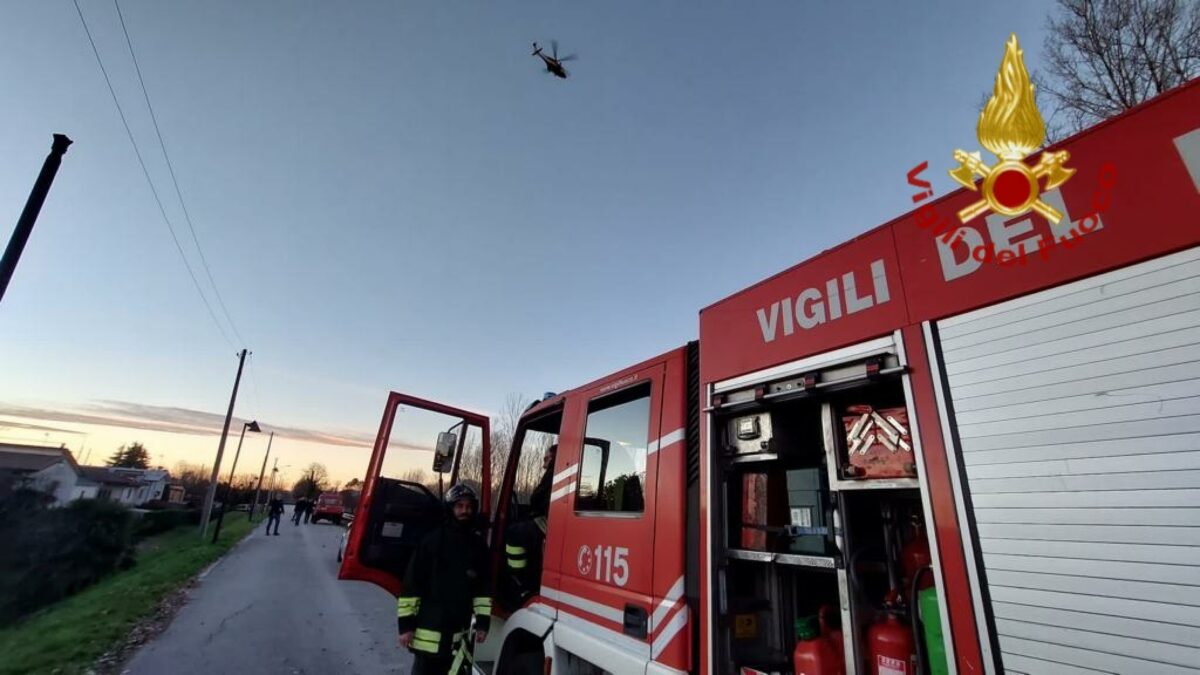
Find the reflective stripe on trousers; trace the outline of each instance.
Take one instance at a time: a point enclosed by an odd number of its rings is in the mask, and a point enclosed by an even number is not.
[[[413,649],[433,654],[437,654],[439,650],[441,638],[441,632],[422,628],[415,629],[414,637],[411,644]]]
[[[490,615],[492,606],[491,598],[487,596],[479,596],[474,598],[473,599],[473,613],[477,615],[484,616]]]

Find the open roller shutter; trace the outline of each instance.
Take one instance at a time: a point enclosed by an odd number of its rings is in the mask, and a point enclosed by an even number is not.
[[[963,512],[975,523],[981,578],[1006,673],[1200,673],[1200,249],[1191,249],[938,322],[950,414],[957,429]]]

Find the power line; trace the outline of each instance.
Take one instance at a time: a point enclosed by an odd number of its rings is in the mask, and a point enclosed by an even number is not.
[[[202,263],[203,268],[209,281],[219,305],[235,336],[245,345],[245,341],[240,334],[225,304],[213,277],[210,268],[197,237],[195,229],[184,199],[157,120],[140,68],[119,4],[119,0],[113,0],[143,94],[173,185],[192,238]]]
[[[87,23],[79,6],[78,0],[73,0],[76,9],[113,101],[156,203],[182,261],[211,318],[225,340],[231,348],[235,348],[227,332],[218,319],[202,289],[189,263],[157,191],[116,94]]]

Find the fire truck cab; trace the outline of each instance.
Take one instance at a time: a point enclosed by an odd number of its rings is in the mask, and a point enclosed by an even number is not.
[[[562,394],[548,396],[524,413],[493,499],[488,417],[393,392],[387,405],[339,577],[374,581],[395,593],[410,549],[441,514],[433,488],[386,474],[386,456],[408,451],[395,431],[398,411],[426,410],[446,418],[426,428],[448,479],[478,481],[497,585],[494,629],[475,655],[480,670],[497,673],[794,673],[800,663],[823,663],[821,673],[1200,673],[1200,327],[1200,81],[1194,81],[1065,142],[1076,177],[1041,198],[1066,215],[1058,224],[1037,215],[976,217],[952,240],[925,229],[908,214],[701,310],[699,340]],[[540,452],[557,443],[540,586],[529,598],[508,595],[504,552],[506,531],[525,515],[521,497],[540,476]],[[963,188],[931,203],[947,221],[979,196]],[[974,257],[976,244],[1008,256]]]

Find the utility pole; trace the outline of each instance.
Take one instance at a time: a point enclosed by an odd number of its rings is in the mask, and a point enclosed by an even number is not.
[[[217,488],[218,476],[219,471],[235,404],[238,390],[246,356],[248,352],[244,349],[240,351],[239,364],[222,432],[214,465],[210,478],[210,483],[207,490],[201,516],[200,534],[202,538],[206,535]]]
[[[276,487],[276,483],[278,470],[277,466],[278,462],[278,457],[276,457],[273,466],[271,483],[270,484],[270,490],[268,499],[268,503],[274,499],[274,495]]]
[[[0,300],[2,300],[48,193],[60,166],[62,157],[72,142],[67,136],[60,134],[53,134],[52,150],[46,158],[21,214],[0,262]]]
[[[232,484],[238,460],[240,456],[240,452],[246,431],[260,432],[261,430],[256,420],[244,424],[240,436],[225,493],[222,506],[217,515],[216,525],[212,539],[213,544],[217,543],[221,529],[225,512],[228,510],[231,499],[233,488]]]
[[[271,431],[269,438],[268,447],[263,460],[253,502],[252,502],[249,514],[249,520],[253,521],[254,512],[258,503],[262,485],[263,477],[265,473],[265,467],[269,457],[273,440],[273,431]]]

